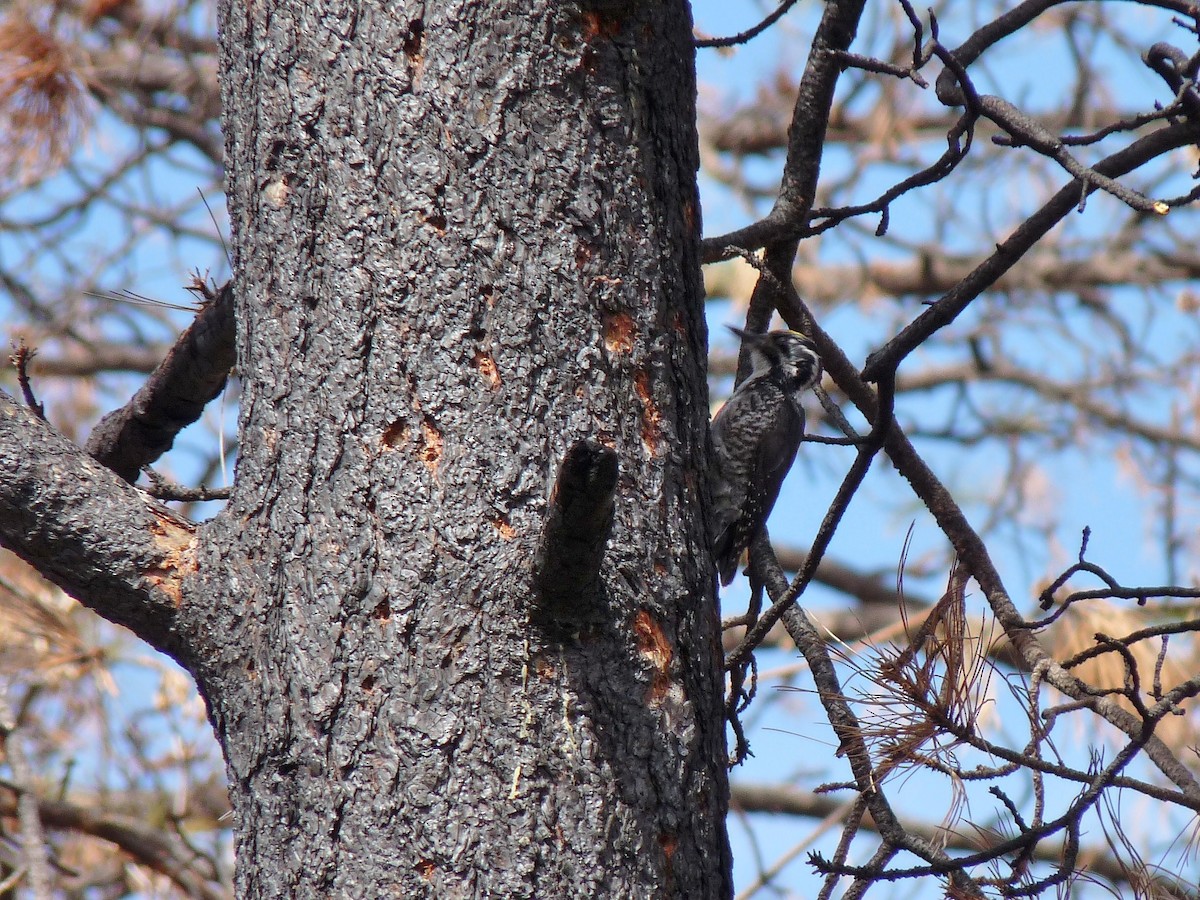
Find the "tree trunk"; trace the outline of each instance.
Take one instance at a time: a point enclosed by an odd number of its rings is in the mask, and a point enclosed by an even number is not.
[[[196,573],[185,580],[181,630],[228,763],[238,833],[239,891],[243,896],[721,897],[730,894],[718,623],[705,521],[706,340],[699,277],[693,49],[686,3],[577,6],[552,2],[324,3],[221,3],[223,93],[243,398],[236,486],[228,508],[199,534]],[[536,617],[532,573],[555,471],[569,448],[587,438],[615,451],[619,461],[614,526],[598,579],[579,601],[579,624]]]

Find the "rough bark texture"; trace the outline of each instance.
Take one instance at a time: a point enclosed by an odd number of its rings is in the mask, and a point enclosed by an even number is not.
[[[244,896],[726,897],[730,892],[718,628],[703,511],[706,399],[695,183],[694,65],[688,8],[680,2],[594,9],[553,2],[221,4],[223,94],[239,314],[239,365],[245,382],[237,481],[229,508],[203,532],[198,575],[186,584],[208,612],[189,621],[196,639],[222,644],[195,669],[227,758],[238,831],[239,891]],[[530,625],[531,567],[554,473],[567,447],[592,438],[620,455],[615,524],[601,572],[609,619],[564,636]]]
[[[129,403],[105,416],[91,433],[85,447],[92,456],[130,483],[136,482],[143,467],[155,461],[171,447],[179,431],[199,419],[206,405],[222,392],[235,359],[235,317],[231,283],[227,283],[216,292]]]
[[[111,620],[126,627],[186,665],[193,647],[179,635],[182,578],[194,569],[194,528],[95,461],[44,421],[0,391],[0,528],[4,546],[37,567],[45,576]]]

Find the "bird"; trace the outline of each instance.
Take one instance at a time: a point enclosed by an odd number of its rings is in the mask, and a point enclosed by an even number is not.
[[[783,479],[793,463],[804,434],[805,415],[801,402],[802,394],[819,383],[823,368],[814,342],[804,334],[786,329],[759,334],[728,326],[748,347],[752,364],[751,373],[735,390],[713,419],[711,429],[714,453],[710,470],[715,527],[714,553],[722,586],[731,583],[741,555],[764,526],[778,496]]]

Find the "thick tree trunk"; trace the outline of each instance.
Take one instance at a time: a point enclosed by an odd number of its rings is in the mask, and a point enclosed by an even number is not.
[[[705,335],[700,296],[692,38],[687,4],[421,3],[221,3],[227,161],[239,309],[239,365],[245,381],[236,487],[228,509],[200,534],[197,573],[184,583],[192,662],[227,757],[238,830],[239,890],[245,896],[721,897],[730,893],[718,628],[704,518]],[[612,539],[576,627],[531,617],[536,552],[558,463],[583,438],[615,450],[619,468]]]

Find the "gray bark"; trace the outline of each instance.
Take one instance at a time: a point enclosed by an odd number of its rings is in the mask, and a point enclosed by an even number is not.
[[[695,172],[693,53],[684,3],[631,7],[621,18],[560,4],[222,4],[223,88],[239,314],[239,365],[245,382],[237,480],[231,505],[203,534],[199,573],[187,590],[210,601],[195,631],[224,641],[196,670],[228,762],[237,827],[242,896],[726,897],[730,891],[717,620],[703,514],[706,404]],[[532,560],[552,479],[566,448],[584,438],[613,447],[621,462],[613,534],[601,569],[608,619],[563,637],[530,624]]]
[[[149,643],[187,664],[188,644],[179,634],[182,578],[194,568],[194,528],[90,457],[37,416],[0,391],[0,543],[39,569],[42,574],[111,620],[129,628]]]
[[[230,368],[234,365],[234,308],[231,285],[227,283],[209,296],[193,323],[182,335],[129,403],[105,416],[90,435],[85,448],[92,456],[130,483],[136,482],[142,469],[170,449],[179,431],[199,419],[205,406],[223,391]]]

